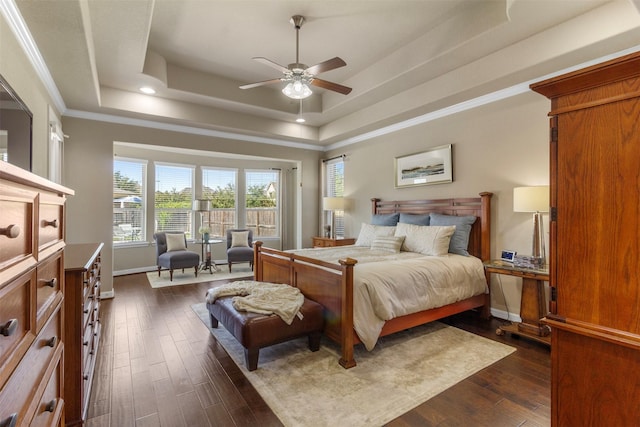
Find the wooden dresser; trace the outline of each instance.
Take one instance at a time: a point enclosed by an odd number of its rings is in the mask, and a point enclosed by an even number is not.
[[[535,84],[531,88],[551,99],[550,189],[551,193],[550,250],[550,284],[552,288],[551,312],[545,320],[551,326],[552,400],[552,426],[640,426],[640,125],[640,53],[636,53]]]
[[[65,287],[63,269],[65,240],[65,204],[67,195],[72,195],[73,191],[4,162],[0,162],[0,426],[56,426],[64,423],[64,398],[63,379],[64,375],[63,348],[64,316],[62,312]]]
[[[89,243],[85,244],[69,244],[65,249],[65,261],[64,265],[66,290],[65,295],[65,350],[64,354],[65,370],[65,378],[64,382],[66,406],[65,416],[67,426],[74,425],[82,425],[86,417],[100,335],[101,325],[99,321],[100,307],[101,259],[102,243]]]

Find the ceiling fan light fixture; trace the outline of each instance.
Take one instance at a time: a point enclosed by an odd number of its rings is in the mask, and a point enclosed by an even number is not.
[[[296,80],[291,82],[290,82],[283,88],[282,92],[288,97],[294,99],[303,99],[309,97],[312,93],[312,92],[308,85],[304,82],[300,80]]]

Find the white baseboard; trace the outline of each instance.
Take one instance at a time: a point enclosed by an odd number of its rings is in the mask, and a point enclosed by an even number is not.
[[[115,297],[115,291],[112,289],[111,291],[107,291],[103,292],[100,293],[100,299],[110,299]]]
[[[133,274],[140,273],[144,273],[148,272],[157,271],[157,266],[149,266],[147,267],[142,267],[130,269],[114,271],[113,274],[114,277],[119,276]]]
[[[499,310],[494,308],[491,308],[491,315],[494,317],[499,318],[504,320],[508,320],[514,322],[520,322],[522,321],[521,317],[517,314],[508,312],[503,310]]]

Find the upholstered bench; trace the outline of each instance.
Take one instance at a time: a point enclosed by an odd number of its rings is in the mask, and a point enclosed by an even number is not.
[[[245,365],[250,372],[258,368],[259,349],[307,335],[310,351],[318,351],[323,327],[323,310],[321,305],[306,298],[300,310],[303,316],[303,320],[296,316],[291,325],[287,325],[278,315],[265,315],[251,312],[237,311],[232,304],[232,296],[219,297],[213,304],[207,303],[212,328],[217,328],[219,322],[244,346]]]

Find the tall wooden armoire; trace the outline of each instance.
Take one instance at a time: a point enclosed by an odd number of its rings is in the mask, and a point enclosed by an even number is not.
[[[551,354],[552,372],[552,426],[640,426],[640,52],[531,85],[531,89],[551,99],[550,199],[551,203],[550,236],[550,282],[552,293],[551,312],[545,320],[552,328]]]

